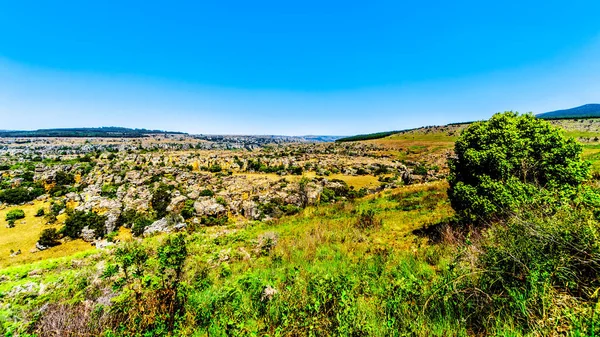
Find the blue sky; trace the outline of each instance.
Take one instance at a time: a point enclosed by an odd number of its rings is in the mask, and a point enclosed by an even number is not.
[[[0,1],[0,129],[31,129],[57,127],[114,126],[155,128],[200,133],[255,134],[324,134],[347,135],[487,118],[495,112],[508,110],[542,112],[600,101],[600,1],[351,1],[187,1],[169,2],[147,1],[42,1]]]

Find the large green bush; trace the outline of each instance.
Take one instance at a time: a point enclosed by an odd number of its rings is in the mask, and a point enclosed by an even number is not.
[[[449,160],[450,173],[449,178],[450,188],[448,193],[452,206],[463,220],[480,222],[505,216],[517,207],[527,203],[542,190],[550,195],[557,195],[563,198],[569,198],[573,196],[578,186],[589,176],[589,164],[581,160],[582,146],[573,139],[564,137],[560,130],[547,122],[536,118],[530,114],[522,115],[512,112],[498,113],[488,121],[474,123],[462,133],[455,145],[455,157]]]
[[[65,220],[65,224],[61,231],[61,233],[72,238],[78,238],[81,234],[83,228],[87,226],[89,229],[93,229],[95,231],[96,237],[102,237],[106,234],[105,225],[107,217],[90,211],[86,212],[82,211],[70,211],[69,209],[67,219]]]
[[[7,212],[5,217],[6,221],[12,221],[25,218],[25,214],[23,210],[19,209],[14,209]]]

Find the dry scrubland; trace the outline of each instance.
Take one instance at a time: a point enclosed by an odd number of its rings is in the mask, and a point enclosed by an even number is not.
[[[352,336],[475,336],[489,334],[512,336],[583,336],[597,331],[596,308],[576,296],[568,296],[550,288],[534,289],[543,295],[499,292],[500,301],[517,305],[481,315],[477,308],[493,307],[494,300],[481,289],[479,257],[489,243],[479,232],[471,237],[443,225],[453,221],[454,212],[447,197],[447,159],[466,124],[423,128],[373,140],[344,144],[273,144],[251,149],[205,149],[218,146],[204,140],[186,140],[185,136],[116,140],[30,139],[27,143],[9,142],[3,145],[10,156],[0,156],[0,164],[4,164],[4,188],[28,183],[20,177],[33,160],[34,181],[42,180],[43,195],[36,200],[18,205],[4,205],[0,210],[0,332],[20,336],[135,335],[138,330],[150,331],[145,335],[168,335],[175,329],[175,335],[190,336],[314,336],[329,335]],[[40,251],[34,248],[42,230],[62,227],[75,210],[115,216],[119,220],[102,219],[102,223],[118,231],[101,239],[62,238],[59,245]],[[591,161],[593,173],[600,171],[600,119],[551,121],[584,144],[583,158]],[[16,220],[14,228],[7,228],[6,215],[12,209],[23,209],[26,218]],[[58,170],[73,175],[64,186],[56,182]],[[35,214],[42,207],[47,215],[56,207],[56,222]],[[182,263],[162,258],[178,252],[188,257]],[[167,306],[183,306],[177,317],[169,316]],[[164,233],[178,224],[185,237]],[[124,277],[122,256],[132,257]],[[164,227],[149,231],[162,218],[166,219]],[[168,200],[157,200],[154,196],[164,192]],[[179,302],[180,292],[185,294],[185,302]],[[541,316],[531,307],[544,309]],[[10,255],[20,248],[21,255]],[[141,303],[131,298],[145,298]]]

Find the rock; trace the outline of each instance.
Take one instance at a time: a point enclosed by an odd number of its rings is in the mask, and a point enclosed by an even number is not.
[[[173,227],[174,230],[178,231],[185,230],[187,228],[187,224],[185,223],[179,223],[174,226]]]
[[[42,251],[47,249],[51,247],[45,246],[43,245],[38,242],[37,241],[35,247],[38,251]]]
[[[187,199],[187,197],[185,196],[177,196],[172,199],[170,204],[167,208],[167,211],[171,212],[174,211],[179,210],[183,207],[184,203]]]
[[[8,297],[15,297],[15,296],[23,294],[24,295],[33,296],[37,295],[40,290],[40,286],[37,284],[33,282],[29,282],[27,283],[22,285],[18,285],[12,288],[7,294]]]
[[[216,199],[208,197],[203,199],[199,200],[194,203],[194,207],[198,216],[218,216],[225,215],[227,212],[224,206],[216,202]]]
[[[156,221],[149,226],[145,228],[143,235],[146,236],[150,235],[154,233],[159,233],[161,232],[166,233],[171,231],[171,229],[168,224],[168,222],[166,218],[162,218],[162,219]]]
[[[269,285],[270,286],[266,286],[261,296],[261,301],[263,302],[267,301],[267,302],[272,300],[274,296],[278,293],[278,290],[274,288]]]
[[[87,226],[83,228],[80,235],[83,240],[87,242],[92,242],[96,239],[96,235],[95,230],[87,228],[89,227]]]
[[[98,240],[100,241],[95,241],[94,244],[97,249],[104,249],[108,247],[114,246],[115,244],[114,242],[110,242],[106,240]]]
[[[242,215],[249,219],[256,220],[260,219],[260,211],[256,202],[252,201],[244,201],[242,204]]]
[[[14,257],[21,254],[21,250],[19,249],[16,251],[12,251],[11,249],[11,252],[10,257]]]
[[[43,270],[39,269],[34,269],[36,270],[33,270],[28,273],[28,277],[41,276],[43,274]]]

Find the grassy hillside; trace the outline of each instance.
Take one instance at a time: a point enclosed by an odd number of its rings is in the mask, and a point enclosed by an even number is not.
[[[470,228],[470,224],[457,222],[447,194],[448,185],[445,180],[379,189],[389,175],[358,175],[331,173],[326,179],[341,179],[356,190],[369,187],[375,193],[359,199],[341,198],[328,202],[321,200],[291,215],[254,221],[239,216],[215,225],[189,226],[186,234],[163,234],[134,239],[126,228],[115,239],[127,242],[104,249],[95,249],[78,238],[41,252],[30,252],[43,228],[62,227],[63,216],[52,226],[34,214],[51,206],[41,201],[0,208],[0,335],[15,336],[329,336],[589,336],[600,333],[598,290],[600,286],[600,217],[592,206],[595,194],[583,194],[582,198],[548,212],[545,201],[534,207],[515,210],[510,219],[488,223],[481,229]],[[460,132],[469,125],[453,125],[422,128],[356,143],[353,152],[369,148],[368,159],[384,157],[415,167],[411,172],[424,171],[447,172],[446,161]],[[583,157],[591,161],[593,170],[600,171],[600,122],[588,119],[551,121],[584,143]],[[236,172],[218,179],[246,177],[245,185],[259,179],[291,185],[319,175],[312,170],[300,175],[248,172]],[[6,228],[6,213],[15,209],[23,209],[25,217],[16,221],[14,228]],[[585,192],[597,189],[600,182],[592,179],[581,190]],[[18,248],[22,254],[9,257]]]
[[[55,331],[66,337],[85,334],[112,336],[148,331],[147,335],[165,335],[174,328],[173,336],[318,336],[329,335],[352,336],[466,336],[489,335],[535,336],[563,330],[565,336],[583,336],[595,332],[594,306],[586,306],[588,302],[548,288],[542,293],[513,292],[509,297],[502,290],[495,295],[493,288],[483,288],[479,258],[487,239],[474,237],[465,239],[460,233],[440,226],[450,220],[453,214],[445,194],[446,182],[436,182],[394,189],[355,201],[308,208],[296,215],[269,222],[249,222],[235,225],[207,227],[186,237],[187,253],[177,283],[173,283],[173,269],[161,269],[161,250],[174,236],[156,236],[133,246],[147,254],[149,260],[141,264],[136,274],[126,277],[116,268],[123,263],[117,250],[111,249],[5,268],[0,273],[0,292],[6,305],[0,308],[0,319],[4,333],[10,335],[10,331],[25,331],[48,337]],[[183,305],[174,322],[167,312],[169,303]],[[173,291],[184,302],[174,302]],[[38,309],[43,306],[45,311],[40,315]]]

